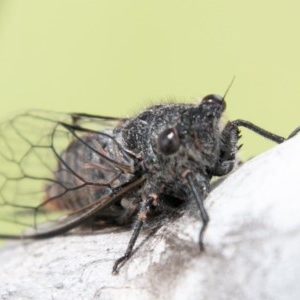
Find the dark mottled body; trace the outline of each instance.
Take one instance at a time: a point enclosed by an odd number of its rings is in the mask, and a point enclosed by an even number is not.
[[[143,174],[147,179],[142,185],[133,191],[129,191],[108,207],[98,213],[97,218],[120,224],[132,221],[131,217],[138,212],[143,195],[156,194],[159,200],[160,195],[168,195],[186,202],[193,197],[184,177],[186,171],[194,173],[196,183],[204,186],[209,190],[209,181],[213,175],[224,175],[219,172],[227,173],[233,168],[236,150],[237,130],[232,133],[230,151],[227,155],[225,170],[218,170],[223,154],[228,150],[227,136],[222,135],[222,128],[219,121],[222,111],[222,106],[214,112],[204,106],[190,105],[165,104],[151,107],[135,117],[119,124],[116,128],[105,132],[115,139],[107,138],[94,134],[83,136],[81,140],[75,140],[62,155],[64,163],[60,163],[59,167],[55,175],[56,180],[61,184],[51,184],[47,190],[47,198],[56,198],[54,205],[62,209],[77,210],[99,200],[104,196],[112,193],[111,187],[116,187],[133,179],[135,174]],[[176,154],[166,155],[160,152],[158,146],[158,137],[166,128],[176,128],[180,136],[181,144]],[[99,157],[97,152],[101,152],[107,157],[131,167],[131,171],[124,173],[117,167],[112,165],[107,159]],[[66,183],[68,191],[87,182],[93,182],[101,185],[88,185],[69,191],[65,194],[61,183]],[[115,141],[119,142],[126,152],[120,153]],[[86,147],[82,140],[93,148],[96,152]],[[72,174],[70,168],[77,171]]]

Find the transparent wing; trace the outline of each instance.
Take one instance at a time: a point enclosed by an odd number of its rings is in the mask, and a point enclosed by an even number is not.
[[[86,219],[96,214],[115,201],[124,193],[140,184],[140,180],[134,175],[135,171],[136,159],[133,154],[126,150],[113,133],[113,129],[117,126],[121,127],[126,119],[122,119],[84,114],[64,114],[45,111],[29,111],[18,115],[0,124],[0,237],[21,234],[25,229],[32,228],[30,235],[44,236],[56,234],[70,229],[78,225]]]

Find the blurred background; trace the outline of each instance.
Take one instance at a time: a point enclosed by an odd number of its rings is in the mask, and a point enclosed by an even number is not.
[[[2,121],[12,113],[29,108],[40,108],[66,112],[83,112],[106,115],[125,116],[134,114],[153,103],[172,100],[179,102],[192,102],[209,93],[224,94],[234,75],[236,79],[227,96],[227,108],[226,115],[228,119],[243,118],[272,131],[285,136],[300,123],[300,49],[299,36],[300,20],[299,15],[300,3],[295,1],[249,1],[227,0],[146,1],[56,0],[49,1],[31,0],[2,1],[0,3],[0,117]],[[273,145],[244,130],[242,157],[249,158]]]

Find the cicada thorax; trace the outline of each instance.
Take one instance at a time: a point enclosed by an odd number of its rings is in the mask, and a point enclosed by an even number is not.
[[[44,202],[47,209],[55,209],[73,211],[79,210],[92,204],[112,194],[114,189],[133,178],[133,174],[129,172],[125,172],[122,167],[130,169],[134,163],[132,158],[123,151],[121,151],[119,146],[115,139],[108,134],[105,135],[101,134],[91,133],[82,136],[80,139],[74,139],[67,148],[67,149],[60,154],[58,159],[59,163],[54,175],[54,181],[46,187],[46,193]]]

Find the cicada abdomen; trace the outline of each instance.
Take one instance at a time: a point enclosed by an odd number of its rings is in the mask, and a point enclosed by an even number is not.
[[[96,134],[89,134],[79,139],[74,140],[62,154],[59,159],[58,169],[56,170],[54,175],[55,181],[47,186],[46,191],[46,198],[50,205],[61,209],[65,209],[74,211],[93,203],[104,195],[108,195],[112,192],[112,188],[118,186],[131,178],[132,174],[124,172],[114,165],[114,161],[122,162],[121,156],[117,149],[113,146],[111,140]]]

